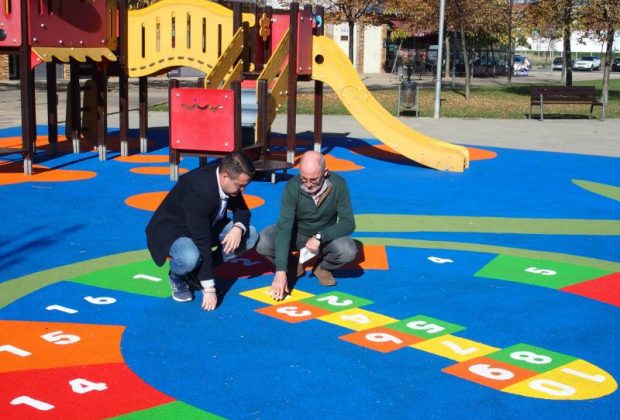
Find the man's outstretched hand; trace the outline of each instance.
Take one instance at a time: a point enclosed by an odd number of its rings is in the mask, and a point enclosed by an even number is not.
[[[271,295],[274,300],[280,300],[284,299],[289,292],[287,281],[287,277],[286,272],[282,271],[277,271],[275,275],[271,286],[269,290],[269,294]]]
[[[203,297],[201,307],[206,311],[211,311],[215,309],[217,305],[217,296],[215,288],[211,288],[203,290]]]
[[[228,254],[236,250],[239,246],[241,242],[243,235],[243,230],[237,226],[233,226],[227,233],[222,241],[223,248],[222,250],[224,254]]]

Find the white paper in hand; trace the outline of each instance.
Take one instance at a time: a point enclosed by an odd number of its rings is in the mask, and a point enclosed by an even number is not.
[[[299,258],[299,263],[303,264],[305,262],[311,259],[315,256],[317,255],[317,254],[310,251],[305,247],[304,247],[300,249]]]

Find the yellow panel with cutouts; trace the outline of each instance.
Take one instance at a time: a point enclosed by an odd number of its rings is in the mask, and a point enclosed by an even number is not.
[[[169,68],[185,66],[193,68],[208,74],[233,38],[233,11],[216,3],[197,0],[164,0],[142,9],[128,11],[128,68],[130,77],[148,76],[159,73]],[[245,12],[241,18],[250,25],[254,26],[255,15]]]

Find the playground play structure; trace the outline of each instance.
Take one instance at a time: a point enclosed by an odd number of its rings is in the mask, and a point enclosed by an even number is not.
[[[181,87],[177,79],[169,80],[169,142],[171,179],[177,179],[181,155],[196,155],[203,159],[237,150],[246,151],[255,161],[258,170],[273,172],[291,167],[295,162],[297,81],[314,79],[314,150],[321,150],[323,83],[328,84],[355,118],[375,137],[409,159],[435,169],[461,172],[470,165],[467,148],[437,140],[415,131],[387,112],[366,88],[341,48],[323,34],[323,9],[291,3],[289,11],[236,2],[229,5],[201,0],[164,0],[142,9],[128,10],[125,0],[1,0],[0,5],[0,53],[20,54],[22,114],[22,152],[24,159],[24,173],[30,175],[36,151],[36,130],[34,68],[45,62],[47,75],[48,139],[53,151],[58,141],[58,125],[56,63],[68,63],[70,67],[65,134],[73,143],[73,152],[79,152],[81,139],[91,140],[96,146],[100,160],[106,160],[107,128],[107,83],[110,76],[119,77],[119,122],[120,154],[126,156],[129,152],[128,121],[128,78],[139,77],[139,122],[140,152],[147,152],[147,119],[148,77],[164,74],[177,67],[192,67],[206,74],[197,87]],[[287,108],[286,153],[279,153],[270,141],[270,129],[277,112],[286,102]],[[81,85],[80,76],[90,79]]]

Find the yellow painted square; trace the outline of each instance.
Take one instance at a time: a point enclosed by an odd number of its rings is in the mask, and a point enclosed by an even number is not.
[[[269,293],[270,286],[269,286],[259,288],[242,292],[241,291],[240,295],[268,304],[273,305],[281,304],[281,303],[297,301],[303,299],[314,296],[314,294],[309,293],[296,289],[295,289],[288,295],[282,300],[278,301],[273,299]]]
[[[397,319],[389,317],[373,312],[358,308],[354,308],[347,310],[338,312],[317,318],[323,321],[345,327],[356,331],[360,331],[398,321]]]
[[[427,340],[411,345],[411,347],[460,362],[469,360],[489,354],[499,350],[499,348],[493,347],[488,345],[464,338],[455,336],[450,334],[447,334],[442,336]]]
[[[547,399],[564,400],[582,400],[599,398],[612,393],[618,388],[615,380],[610,374],[594,365],[580,359],[530,378],[503,389],[504,392],[530,397]]]

